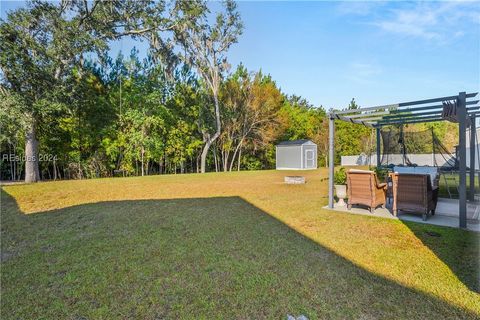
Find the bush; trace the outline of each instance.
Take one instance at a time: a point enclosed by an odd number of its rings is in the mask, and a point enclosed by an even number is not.
[[[377,176],[378,180],[382,182],[385,181],[386,181],[387,176],[389,171],[388,168],[380,167],[374,167],[374,170]]]
[[[346,175],[345,168],[341,167],[341,168],[337,170],[334,174],[334,184],[338,185],[342,185],[346,184]]]

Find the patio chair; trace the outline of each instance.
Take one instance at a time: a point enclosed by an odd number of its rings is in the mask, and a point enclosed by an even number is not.
[[[393,185],[393,212],[396,217],[399,210],[417,212],[422,214],[422,220],[427,220],[429,213],[434,216],[438,198],[438,187],[432,187],[429,174],[391,173]]]
[[[432,185],[433,188],[438,187],[440,177],[439,172],[437,167],[423,166],[408,167],[396,166],[393,168],[393,172],[398,173],[420,174],[429,174],[430,176],[430,181]]]
[[[376,208],[381,205],[384,209],[386,202],[386,195],[387,183],[379,183],[376,175],[373,171],[353,170],[349,170],[347,173],[347,178],[348,210],[352,209],[352,205],[363,205],[369,207],[370,212],[373,213]]]

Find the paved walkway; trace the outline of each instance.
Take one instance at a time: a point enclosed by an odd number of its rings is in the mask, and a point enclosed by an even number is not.
[[[381,217],[392,219],[397,219],[421,223],[458,228],[459,227],[458,200],[439,198],[435,215],[428,218],[427,221],[423,221],[421,215],[413,214],[400,211],[397,217],[393,216],[391,209],[391,204],[387,205],[387,208],[383,209],[379,206],[372,215],[366,207],[355,206],[349,211],[346,206],[337,206],[332,210],[346,212],[353,214],[357,214]],[[475,204],[467,203],[467,229],[473,231],[480,232],[480,204],[476,203]]]

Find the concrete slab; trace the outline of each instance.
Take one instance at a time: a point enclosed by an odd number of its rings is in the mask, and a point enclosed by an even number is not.
[[[400,211],[397,217],[392,214],[391,203],[388,204],[386,208],[378,207],[372,215],[367,208],[360,206],[353,206],[351,210],[347,210],[347,206],[336,206],[333,210],[352,214],[356,214],[386,218],[391,219],[398,219],[402,220],[435,225],[458,228],[459,227],[458,200],[441,198],[438,200],[436,214],[428,218],[427,221],[423,221],[421,215]],[[468,203],[467,208],[467,229],[476,232],[480,232],[480,221],[479,217],[480,207],[479,203]]]

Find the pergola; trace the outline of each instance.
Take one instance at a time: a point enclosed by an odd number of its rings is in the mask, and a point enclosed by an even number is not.
[[[456,106],[455,118],[459,125],[459,143],[458,150],[459,172],[459,225],[462,229],[467,227],[467,194],[466,181],[467,177],[466,152],[466,129],[470,124],[470,164],[469,177],[470,181],[469,200],[474,201],[475,175],[475,152],[476,120],[476,116],[480,114],[479,100],[473,100],[479,93],[470,93],[460,92],[458,95],[378,106],[340,111],[336,110],[330,110],[329,115],[329,199],[328,208],[334,208],[334,142],[335,120],[339,120],[362,125],[376,129],[376,144],[377,166],[380,166],[380,130],[383,126],[432,122],[445,120],[444,104],[451,102]]]

